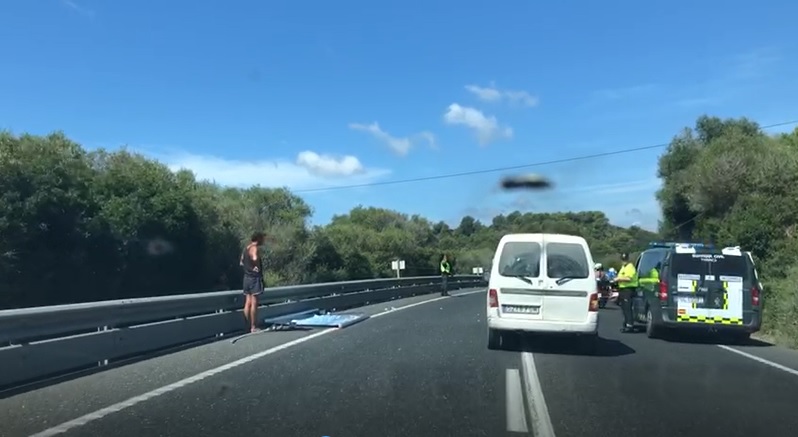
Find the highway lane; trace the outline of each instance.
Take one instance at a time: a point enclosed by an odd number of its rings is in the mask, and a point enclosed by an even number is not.
[[[487,351],[486,346],[483,293],[433,301],[378,317],[339,331],[320,331],[318,337],[287,347],[220,372],[191,380],[169,391],[153,392],[144,400],[124,403],[85,418],[62,435],[168,436],[265,435],[298,436],[491,436],[520,435],[507,429],[534,431],[541,437],[546,435],[546,423],[551,423],[553,434],[559,437],[605,435],[789,436],[798,428],[798,376],[710,344],[650,340],[641,334],[620,334],[620,312],[613,308],[601,312],[602,343],[597,356],[581,356],[565,342],[538,338],[525,338],[517,351]],[[756,356],[766,352],[789,368],[794,353],[776,347],[734,347]],[[236,343],[242,347],[253,347],[272,333],[267,333]]]
[[[233,344],[230,337],[214,342],[124,365],[107,368],[101,372],[72,378],[20,393],[0,393],[0,437],[13,436],[26,436],[91,413],[129,399],[233,362],[312,335],[313,331],[294,330],[264,333]],[[356,311],[371,315],[382,313],[392,308],[426,302],[437,297],[433,294],[412,297],[360,307]],[[464,290],[455,293],[469,292]]]

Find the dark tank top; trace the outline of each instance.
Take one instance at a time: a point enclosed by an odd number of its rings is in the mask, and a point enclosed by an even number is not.
[[[256,267],[260,268],[259,264],[259,260],[253,261],[249,255],[247,250],[251,246],[244,247],[242,254],[244,275],[258,277],[262,274],[254,269]]]

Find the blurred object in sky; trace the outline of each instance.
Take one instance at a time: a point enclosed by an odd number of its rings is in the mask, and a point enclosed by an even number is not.
[[[502,179],[501,184],[502,188],[507,190],[516,189],[534,189],[538,190],[547,189],[553,187],[553,183],[542,175],[536,174],[527,174],[523,175],[509,176]]]

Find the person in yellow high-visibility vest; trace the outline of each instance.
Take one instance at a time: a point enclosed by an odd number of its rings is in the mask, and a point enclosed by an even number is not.
[[[653,267],[647,272],[638,272],[639,277],[638,280],[638,290],[648,293],[654,292],[659,282],[659,271],[661,268],[661,264],[659,263],[654,267]]]
[[[451,273],[451,267],[448,261],[446,254],[443,254],[440,264],[441,282],[442,287],[441,292],[441,296],[449,296],[447,284],[448,280],[448,277]]]
[[[638,286],[638,275],[635,266],[629,260],[629,255],[626,253],[621,253],[621,259],[623,264],[616,279],[618,286],[619,295],[618,298],[623,312],[624,322],[622,332],[631,332],[633,329],[632,298]]]

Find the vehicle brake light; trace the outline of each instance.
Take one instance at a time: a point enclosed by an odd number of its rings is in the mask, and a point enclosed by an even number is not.
[[[497,308],[498,306],[498,301],[497,290],[493,289],[491,289],[490,288],[488,297],[489,303],[489,307],[492,308]]]
[[[668,286],[667,282],[661,281],[659,284],[658,297],[660,301],[664,303],[667,302],[668,298]]]
[[[598,293],[592,293],[590,296],[589,308],[589,312],[597,312],[599,309],[599,302]]]
[[[758,287],[757,286],[753,286],[751,290],[751,299],[752,306],[759,306],[760,304],[760,291]]]

